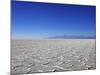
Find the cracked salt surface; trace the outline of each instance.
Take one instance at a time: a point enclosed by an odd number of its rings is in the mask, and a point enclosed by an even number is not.
[[[55,39],[50,40],[44,39],[46,40],[12,40],[11,47],[11,74],[30,74],[34,73],[49,72],[54,72],[76,70],[88,70],[94,69],[96,68],[96,64],[95,59],[96,61],[95,55],[96,57],[95,48],[95,39],[61,39],[63,40],[58,39],[54,40]]]

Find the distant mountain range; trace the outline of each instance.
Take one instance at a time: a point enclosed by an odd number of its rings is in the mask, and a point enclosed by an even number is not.
[[[96,39],[96,37],[92,36],[85,36],[77,35],[79,36],[69,35],[58,35],[60,36],[56,36],[48,37],[48,39]]]

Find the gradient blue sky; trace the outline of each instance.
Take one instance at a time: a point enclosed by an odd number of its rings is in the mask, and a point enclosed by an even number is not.
[[[95,17],[96,11],[95,12],[96,8],[95,6],[91,6],[75,5],[59,4],[40,3],[36,2],[26,2],[16,1],[12,1],[12,15],[11,13],[12,19],[12,38],[41,38],[54,36],[59,35],[77,35],[90,36],[94,36],[96,35],[95,31],[96,25]]]

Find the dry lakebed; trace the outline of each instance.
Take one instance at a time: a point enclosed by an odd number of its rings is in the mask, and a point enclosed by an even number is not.
[[[91,70],[96,68],[96,53],[95,44],[96,40],[94,39],[41,39],[33,40],[17,39],[12,39],[11,44],[11,73],[12,75],[19,74],[30,74],[34,73],[49,72],[57,72],[66,71],[83,70]]]

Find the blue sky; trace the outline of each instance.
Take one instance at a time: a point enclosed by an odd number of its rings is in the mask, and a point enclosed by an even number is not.
[[[95,17],[95,13],[96,7],[94,6],[75,5],[61,4],[40,3],[36,2],[28,2],[16,1],[12,1],[12,15],[11,13],[12,19],[12,38],[42,38],[54,36],[59,35],[77,35],[90,36],[94,36],[94,38],[96,34],[95,33],[96,24]]]

